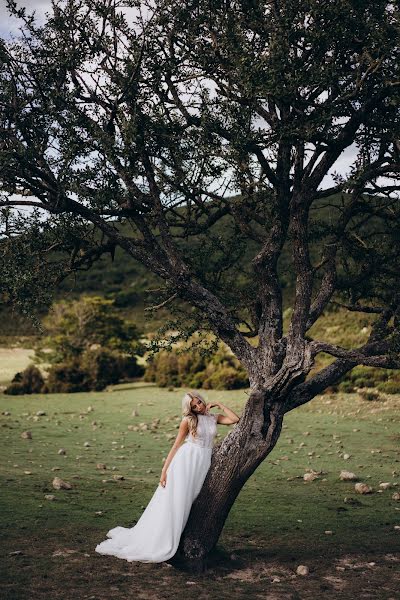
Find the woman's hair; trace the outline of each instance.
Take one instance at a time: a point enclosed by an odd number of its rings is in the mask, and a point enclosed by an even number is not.
[[[191,407],[191,403],[194,398],[200,399],[206,407],[206,402],[199,392],[195,391],[190,391],[185,394],[182,401],[182,413],[183,417],[187,419],[189,427],[189,433],[191,433],[193,437],[196,437],[197,433],[198,416],[193,412]]]

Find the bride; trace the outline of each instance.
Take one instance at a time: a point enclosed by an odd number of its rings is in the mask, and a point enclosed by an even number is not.
[[[107,539],[96,546],[95,551],[100,554],[114,556],[128,561],[155,562],[164,562],[176,554],[181,535],[188,519],[192,504],[200,492],[211,463],[212,450],[218,423],[228,425],[238,422],[239,418],[234,412],[219,402],[207,403],[198,392],[187,392],[182,401],[182,419],[176,439],[167,457],[162,470],[159,485],[145,510],[134,527],[128,528],[117,526],[107,533]],[[209,413],[211,407],[217,407],[224,411],[226,415]]]

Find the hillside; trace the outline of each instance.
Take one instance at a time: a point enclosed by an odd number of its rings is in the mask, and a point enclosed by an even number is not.
[[[151,317],[145,307],[158,303],[157,295],[153,292],[162,286],[162,281],[134,259],[129,257],[118,247],[113,261],[109,255],[105,255],[87,271],[80,271],[64,281],[56,292],[56,298],[75,298],[83,294],[99,294],[115,300],[115,304],[125,316],[133,320],[146,332],[153,332],[171,316],[167,308],[163,308]],[[239,238],[228,215],[216,223],[211,231],[214,240],[211,244],[205,236],[192,236],[189,241],[180,242],[185,249],[185,258],[190,261],[197,273],[203,273],[206,283],[210,283],[219,292],[229,294],[229,284],[231,280],[249,297],[252,293],[252,274],[250,262],[257,250],[256,242]],[[311,247],[311,257],[316,261],[324,238],[323,229],[327,225],[331,226],[340,213],[341,195],[335,195],[321,202],[314,214],[318,215],[318,220],[311,220],[310,230],[314,241]],[[6,345],[17,336],[35,336],[39,333],[30,320],[5,307],[0,307],[0,343]],[[279,272],[286,311],[291,305],[294,280],[289,244],[284,247],[279,263]],[[365,315],[351,314],[345,317],[352,329],[362,329],[368,319]],[[329,316],[331,327],[335,328],[337,318],[340,322],[343,318],[336,313]],[[314,333],[320,329],[327,333],[327,328],[321,323],[312,328]],[[222,240],[223,252],[215,247],[215,240]],[[216,271],[221,271],[224,276],[216,283]],[[232,264],[227,270],[225,262],[230,260]],[[126,229],[128,225],[121,224],[121,230]],[[345,332],[339,327],[345,338]],[[228,296],[228,300],[236,300]]]

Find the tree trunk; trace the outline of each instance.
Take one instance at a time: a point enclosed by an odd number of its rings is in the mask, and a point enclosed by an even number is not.
[[[214,550],[230,510],[240,491],[248,479],[275,446],[281,431],[284,411],[282,401],[273,400],[269,392],[254,391],[247,402],[244,412],[238,424],[213,450],[211,466],[199,495],[193,504],[186,526],[182,534],[178,551],[171,562],[176,566],[194,573],[200,573],[206,570],[210,553]]]

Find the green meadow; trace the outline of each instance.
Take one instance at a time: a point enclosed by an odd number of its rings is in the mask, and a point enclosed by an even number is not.
[[[200,598],[241,598],[247,595],[270,600],[292,598],[398,598],[400,554],[400,503],[392,498],[400,490],[399,419],[400,396],[388,396],[380,402],[367,402],[355,394],[324,395],[286,416],[284,428],[277,446],[244,487],[230,513],[207,573],[197,577],[177,570],[169,564],[132,563],[95,554],[94,548],[115,525],[133,526],[155,491],[163,463],[178,430],[182,390],[169,391],[138,382],[98,393],[10,397],[0,394],[2,460],[1,465],[1,558],[4,566],[0,580],[3,599],[66,599],[185,598],[194,592]],[[240,414],[246,399],[246,392],[208,392],[207,401],[219,400]],[[340,470],[349,470],[374,489],[368,496],[355,493],[354,483],[339,480]],[[54,490],[52,484],[53,477],[60,477],[72,485],[70,490]],[[302,475],[314,469],[319,478],[306,483]],[[299,564],[310,567],[307,577],[295,574]],[[219,439],[228,434],[230,427],[218,426]],[[21,432],[30,431],[33,439],[22,439]],[[391,484],[387,490],[379,487],[384,482]]]

